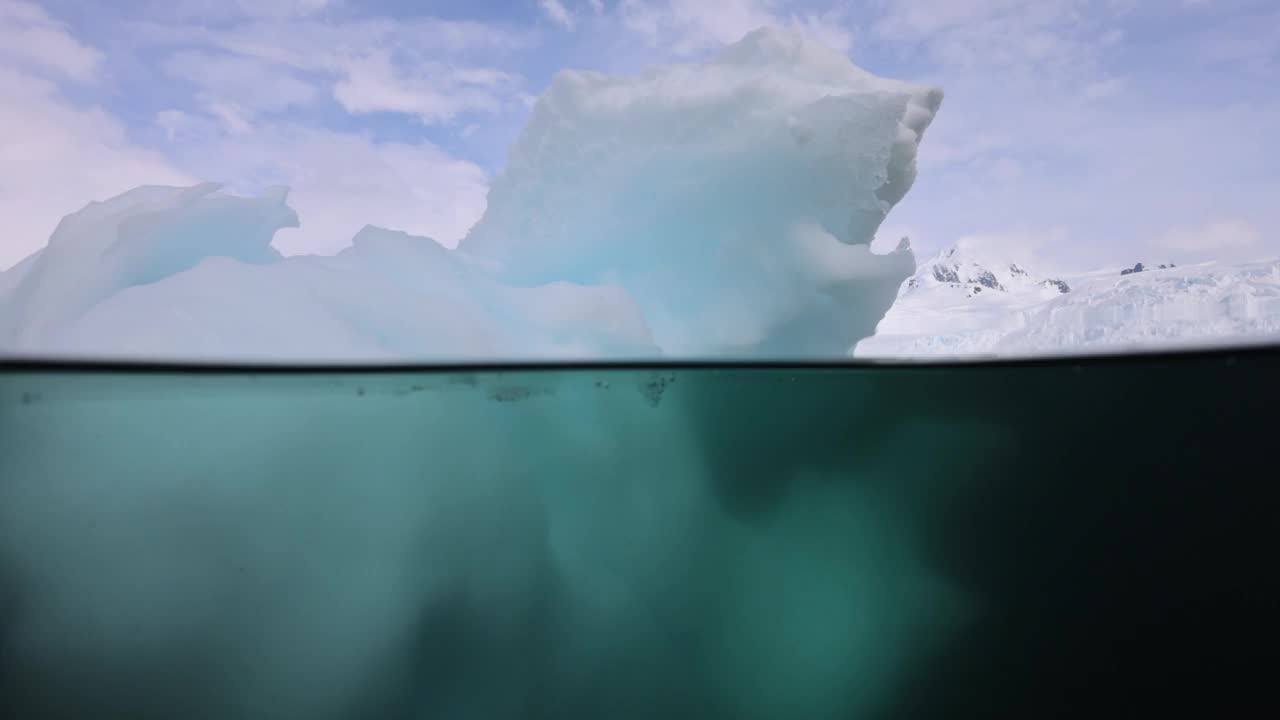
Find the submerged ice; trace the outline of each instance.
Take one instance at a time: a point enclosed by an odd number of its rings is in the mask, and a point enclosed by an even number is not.
[[[255,718],[433,720],[865,717],[903,681],[902,667],[927,657],[967,620],[971,604],[963,591],[924,560],[930,509],[1012,446],[997,432],[930,427],[928,413],[900,407],[904,382],[885,388],[864,374],[837,381],[813,372],[781,383],[767,371],[566,370],[272,374],[0,374],[0,717]],[[937,452],[917,452],[921,432]]]
[[[233,197],[208,184],[189,188],[145,187],[88,207],[64,219],[42,252],[0,276],[0,347],[10,353],[196,359],[346,360],[691,356],[839,356],[873,331],[915,263],[908,248],[876,256],[869,245],[885,216],[914,182],[916,149],[941,102],[941,90],[876,78],[830,50],[784,32],[762,28],[701,64],[676,65],[621,78],[586,72],[561,72],[540,98],[503,171],[493,182],[485,215],[455,249],[395,231],[367,227],[337,256],[281,257],[269,244],[276,230],[300,224],[281,187],[251,198]]]

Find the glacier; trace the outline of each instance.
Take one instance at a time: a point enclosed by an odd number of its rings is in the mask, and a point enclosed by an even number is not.
[[[187,188],[145,187],[88,207],[62,220],[45,249],[0,276],[0,346],[7,354],[181,360],[353,361],[534,358],[783,357],[840,356],[873,330],[916,265],[909,248],[876,255],[869,247],[882,221],[915,181],[917,147],[943,101],[941,89],[879,78],[853,65],[846,57],[789,32],[764,28],[702,62],[655,68],[632,78],[563,70],[538,100],[502,171],[492,182],[486,212],[456,249],[391,230],[367,226],[340,254],[284,258],[270,246],[275,231],[305,222],[289,208],[287,188],[271,188],[254,197],[234,197],[210,183]]]
[[[1280,259],[1235,263],[1212,261],[1184,265],[1148,263],[1138,273],[1131,267],[1042,275],[992,250],[963,240],[922,264],[901,287],[894,304],[878,325],[876,333],[856,343],[852,356],[871,360],[1012,358],[1201,348],[1208,346],[1239,346],[1280,341]]]

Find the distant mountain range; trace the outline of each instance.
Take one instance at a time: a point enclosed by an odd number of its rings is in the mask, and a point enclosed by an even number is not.
[[[925,262],[901,287],[895,303],[878,326],[875,336],[860,341],[853,351],[855,357],[873,359],[1054,355],[1280,341],[1280,260],[1239,264],[1212,262],[1190,265],[1138,263],[1131,267],[1050,276],[971,248],[956,246]]]

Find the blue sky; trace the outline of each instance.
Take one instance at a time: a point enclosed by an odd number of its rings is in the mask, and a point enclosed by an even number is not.
[[[1019,259],[1047,267],[1280,256],[1280,4],[1270,0],[543,0],[480,1],[334,0],[0,0],[0,214],[8,227],[0,245],[0,269],[41,247],[62,215],[135,186],[216,180],[245,193],[273,184],[288,184],[304,227],[282,232],[276,242],[286,253],[338,251],[366,222],[456,241],[483,210],[485,190],[538,94],[560,67],[631,73],[651,64],[696,60],[763,24],[789,27],[847,53],[854,62],[882,76],[940,84],[948,97],[921,150],[921,178],[881,233],[888,245],[907,233],[921,252],[935,251],[965,237],[999,246]]]

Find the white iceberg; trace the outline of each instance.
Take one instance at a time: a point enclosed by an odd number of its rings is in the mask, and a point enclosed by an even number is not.
[[[369,227],[336,257],[282,257],[269,246],[275,230],[299,223],[280,187],[253,198],[229,197],[210,184],[189,188],[144,187],[66,217],[39,255],[0,276],[0,348],[10,354],[174,359],[327,361],[552,358],[640,358],[654,356],[839,356],[872,331],[915,264],[909,249],[875,256],[869,246],[877,228],[914,182],[917,145],[942,101],[941,90],[876,78],[837,53],[780,30],[758,30],[705,63],[659,68],[629,79],[562,71],[536,105],[503,173],[493,181],[486,214],[454,251],[430,239]]]

